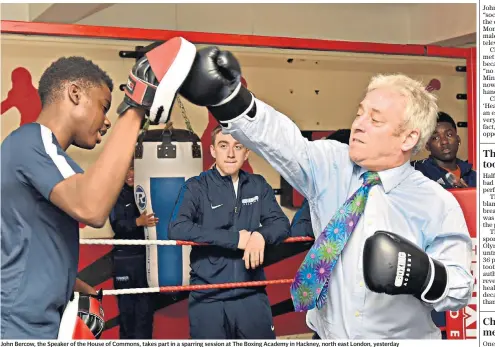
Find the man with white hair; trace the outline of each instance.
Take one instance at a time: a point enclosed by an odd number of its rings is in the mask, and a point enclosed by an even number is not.
[[[467,304],[472,292],[473,278],[470,272],[471,242],[461,207],[452,195],[411,167],[410,158],[422,148],[435,128],[437,109],[435,97],[424,90],[422,84],[403,75],[377,76],[371,80],[364,98],[358,106],[356,117],[352,124],[349,146],[333,141],[308,141],[289,118],[255,97],[240,84],[241,67],[232,53],[209,46],[197,52],[195,62],[179,93],[196,105],[206,106],[227,133],[268,161],[284,178],[308,200],[316,240],[295,276],[291,292],[296,311],[307,311],[307,325],[323,339],[381,339],[385,338],[432,339],[441,338],[441,333],[431,319],[430,311],[459,310]]]

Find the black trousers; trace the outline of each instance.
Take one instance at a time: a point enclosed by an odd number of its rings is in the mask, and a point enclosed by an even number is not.
[[[190,295],[189,302],[189,309],[190,335],[192,339],[276,339],[275,334],[270,303],[265,293],[257,293],[244,297],[230,300],[207,302],[196,301]]]
[[[131,294],[127,295],[117,295],[120,314],[119,320],[120,324],[120,339],[152,339],[153,327],[154,303],[154,298],[153,294]],[[118,251],[113,254],[114,276],[114,289],[148,288],[146,273],[146,254],[127,254]]]

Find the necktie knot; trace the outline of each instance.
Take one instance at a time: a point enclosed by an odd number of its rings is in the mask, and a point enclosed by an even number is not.
[[[375,172],[368,171],[363,174],[363,185],[368,186],[372,186],[380,183],[380,179],[378,174],[379,173]]]

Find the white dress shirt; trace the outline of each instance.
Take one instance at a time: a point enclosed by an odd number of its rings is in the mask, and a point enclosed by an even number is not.
[[[471,258],[471,240],[461,208],[452,194],[411,167],[407,161],[402,166],[379,172],[382,184],[372,187],[364,213],[335,266],[329,282],[328,299],[323,308],[310,310],[307,314],[307,325],[323,339],[422,339],[441,339],[441,333],[431,319],[431,311],[459,310],[467,304],[471,296],[474,281],[470,272]],[[286,180],[308,200],[315,238],[319,236],[338,208],[360,187],[362,180],[361,176],[366,170],[353,163],[350,159],[347,145],[331,140],[307,141],[291,120],[268,105],[256,99],[257,115],[251,118],[243,114],[228,122],[223,132],[228,133],[269,162]],[[410,240],[446,266],[448,275],[448,284],[443,296],[433,304],[427,304],[410,295],[390,295],[371,292],[364,283],[362,264],[364,241],[378,230],[390,231]]]

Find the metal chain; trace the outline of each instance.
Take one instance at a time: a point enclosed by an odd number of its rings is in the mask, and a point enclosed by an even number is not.
[[[181,114],[184,119],[186,126],[188,131],[194,134],[194,131],[190,122],[190,121],[187,116],[185,108],[179,96],[177,94],[177,101],[181,110]],[[144,124],[141,130],[141,134],[143,134],[147,132],[151,123],[150,118],[146,116]]]
[[[192,134],[194,134],[194,131],[191,125],[190,121],[187,116],[185,108],[178,94],[177,97],[177,101],[181,110],[182,117],[183,117],[188,131]]]
[[[145,117],[145,121],[142,128],[142,133],[145,133],[149,128],[151,122],[149,117]]]

